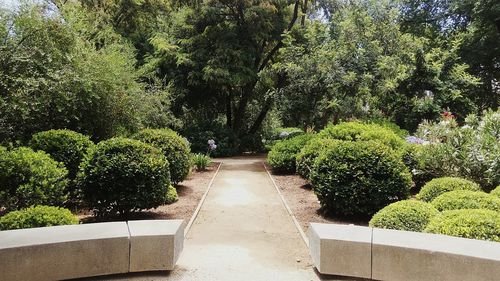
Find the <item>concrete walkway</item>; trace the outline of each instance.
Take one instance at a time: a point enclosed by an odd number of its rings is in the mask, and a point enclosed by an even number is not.
[[[263,166],[264,158],[252,157],[222,159],[223,163],[203,206],[186,239],[184,250],[175,270],[170,274],[168,280],[228,280],[276,281],[281,280],[292,281],[319,280],[313,269],[307,248],[267,174]]]

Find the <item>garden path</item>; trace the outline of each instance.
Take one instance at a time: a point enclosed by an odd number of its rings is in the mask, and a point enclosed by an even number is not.
[[[318,280],[311,263],[307,248],[278,194],[263,165],[264,159],[260,157],[223,158],[221,168],[203,205],[186,238],[184,251],[169,280],[247,280],[276,281],[281,280],[296,281]]]

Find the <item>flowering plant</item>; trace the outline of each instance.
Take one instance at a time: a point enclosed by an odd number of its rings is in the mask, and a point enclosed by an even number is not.
[[[215,143],[216,142],[212,139],[209,139],[207,143],[208,143],[207,157],[211,152],[215,150],[216,150],[217,146]]]

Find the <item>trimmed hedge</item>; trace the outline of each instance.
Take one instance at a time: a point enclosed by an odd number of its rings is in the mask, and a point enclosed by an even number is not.
[[[31,148],[21,147],[9,151],[5,150],[0,153],[0,206],[6,208],[7,211],[22,209],[34,205],[61,205],[66,201],[65,190],[68,184],[67,175],[67,171],[63,164],[55,161],[49,155],[42,151],[35,152]]]
[[[7,230],[27,228],[42,227],[77,224],[79,222],[78,218],[67,209],[57,207],[41,205],[11,212],[0,218],[0,230]]]
[[[417,199],[427,202],[430,202],[437,197],[442,194],[446,192],[457,190],[482,191],[479,185],[471,181],[465,179],[454,177],[443,177],[434,179],[425,184],[417,195]]]
[[[310,134],[303,134],[295,137],[277,142],[272,148],[268,155],[267,160],[269,164],[273,169],[275,171],[281,173],[294,173],[296,170],[296,158],[298,154],[308,141],[312,139],[314,135]]]
[[[176,184],[183,181],[189,173],[190,169],[190,157],[191,153],[189,145],[186,139],[182,137],[174,131],[170,129],[145,129],[136,134],[133,138],[154,146],[162,151],[170,165],[170,171],[171,181]]]
[[[455,236],[466,238],[495,241],[500,242],[500,213],[491,210],[477,209],[465,209],[463,210],[455,210],[445,211],[433,218],[425,229],[425,232]]]
[[[171,204],[178,201],[178,196],[176,188],[174,186],[170,185],[166,194],[165,204]]]
[[[487,209],[496,211],[500,211],[500,198],[483,192],[478,191],[460,190],[456,190],[454,191],[446,192],[435,198],[431,203],[436,208],[440,211],[460,209]]]
[[[100,215],[118,213],[122,214],[143,209],[155,208],[164,203],[166,199],[168,189],[170,185],[169,164],[162,152],[152,146],[139,141],[123,138],[113,138],[99,143],[87,156],[82,164],[82,168],[78,178],[78,182],[83,194],[84,201],[95,211],[96,215]]]
[[[347,122],[336,125],[330,125],[326,127],[320,132],[318,133],[318,137],[323,138],[328,138],[349,141],[363,141],[376,140],[396,150],[400,150],[404,148],[406,144],[405,140],[391,130],[376,124],[369,124],[358,122]]]
[[[346,141],[325,150],[315,161],[311,175],[311,181],[322,208],[327,213],[336,214],[346,216],[370,216],[389,204],[400,200],[408,198],[411,185],[411,176],[397,153],[388,147],[375,141],[351,142]]]
[[[489,193],[492,195],[494,195],[500,198],[500,185],[498,186],[493,190]]]
[[[316,158],[320,156],[321,151],[336,144],[340,142],[339,140],[326,139],[318,138],[313,138],[301,149],[299,154],[297,154],[296,159],[296,169],[298,174],[303,178],[308,179],[313,165]]]
[[[403,200],[391,204],[385,207],[376,213],[369,222],[369,226],[374,227],[409,231],[422,232],[433,217],[439,214],[438,210],[429,203],[415,200]]]
[[[30,142],[30,147],[34,150],[41,150],[47,153],[55,160],[63,163],[68,170],[68,175],[70,179],[74,179],[78,172],[79,166],[87,152],[89,148],[95,146],[88,136],[69,130],[48,130],[50,131],[45,131],[34,134]]]

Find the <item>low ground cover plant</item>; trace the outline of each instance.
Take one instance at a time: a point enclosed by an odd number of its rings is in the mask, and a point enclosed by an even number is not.
[[[443,177],[434,179],[425,184],[420,191],[416,196],[417,199],[427,202],[430,202],[443,193],[455,190],[459,190],[482,191],[479,185],[471,181],[465,179],[454,177]]]
[[[170,175],[172,183],[178,183],[184,180],[190,172],[190,156],[191,154],[189,144],[186,140],[174,131],[170,129],[145,129],[136,134],[133,138],[149,144],[161,150],[170,164]]]
[[[46,153],[42,151],[35,152],[31,148],[25,147],[21,147],[10,150],[3,149],[0,153],[0,205],[8,211],[17,210],[35,205],[48,205],[61,206],[65,201],[67,197],[65,191],[68,184],[67,175],[67,171],[63,164],[55,161]]]
[[[84,200],[97,216],[116,213],[123,214],[133,211],[157,207],[165,202],[170,183],[169,164],[162,151],[137,140],[122,138],[113,138],[101,142],[90,152],[82,164],[81,171],[78,176],[78,183],[82,190]]]
[[[424,230],[427,225],[433,217],[439,214],[439,212],[432,204],[416,200],[403,200],[391,204],[378,211],[372,218],[368,224],[372,227],[394,229],[399,230],[420,232]]]
[[[453,191],[447,192],[440,195],[431,201],[432,205],[440,211],[460,209],[487,209],[500,212],[500,198],[493,195],[488,194],[481,191],[459,190],[455,190]]]
[[[27,228],[42,227],[62,225],[78,224],[79,219],[67,209],[51,206],[46,206],[40,205],[11,212],[0,218],[0,230],[7,230]]]
[[[199,153],[192,155],[192,157],[193,165],[197,171],[205,171],[211,162],[211,158],[207,155]]]
[[[347,216],[370,216],[389,204],[401,200],[408,198],[411,185],[411,176],[398,154],[390,148],[376,141],[367,141],[355,142],[345,141],[326,149],[315,161],[311,175],[311,181],[322,208],[326,213]]]
[[[478,209],[466,209],[462,210],[455,210],[445,211],[431,219],[424,232],[456,236],[466,238],[495,241],[500,242],[500,212],[490,210]]]
[[[312,139],[315,136],[312,134],[303,134],[287,139],[277,142],[272,148],[268,155],[267,161],[273,169],[275,171],[281,173],[294,173],[296,170],[296,158],[298,154],[308,141]]]

